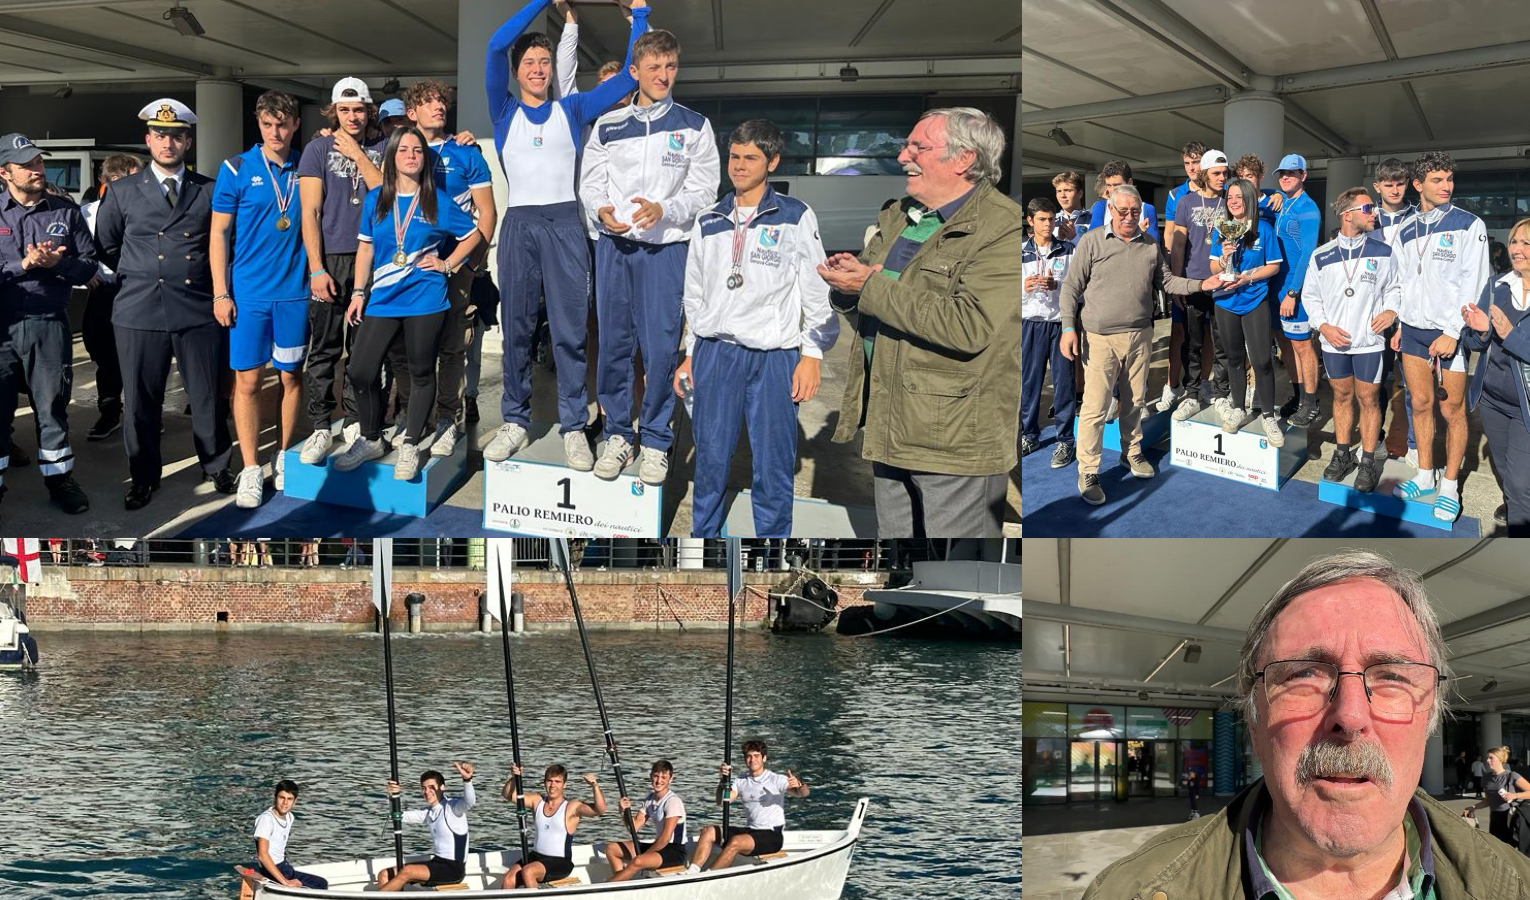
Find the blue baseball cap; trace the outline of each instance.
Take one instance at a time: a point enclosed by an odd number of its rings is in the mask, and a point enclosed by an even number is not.
[[[401,99],[393,98],[382,103],[378,110],[379,120],[394,117],[403,117],[407,114],[404,105]]]
[[[1281,160],[1275,171],[1307,171],[1308,167],[1307,162],[1304,157],[1298,154],[1287,154]]]

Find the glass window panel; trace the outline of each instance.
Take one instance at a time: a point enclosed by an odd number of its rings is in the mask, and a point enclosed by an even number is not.
[[[1041,738],[1064,737],[1068,735],[1067,709],[1065,704],[1051,703],[1025,702],[1022,706],[1022,737],[1027,738]]]
[[[1069,724],[1071,736],[1085,740],[1108,740],[1122,738],[1125,734],[1125,706],[1086,705],[1069,704]]]
[[[1028,737],[1023,740],[1025,751],[1023,766],[1025,802],[1065,802],[1067,798],[1069,766],[1069,742],[1061,738],[1049,738],[1033,739]]]
[[[1134,708],[1129,709],[1127,713],[1127,729],[1126,736],[1130,739],[1138,739],[1145,740],[1170,738],[1174,736],[1172,732],[1173,726],[1162,709],[1154,708]]]
[[[1210,740],[1213,736],[1213,712],[1208,710],[1202,710],[1195,713],[1189,722],[1180,726],[1179,735],[1180,739],[1199,739]]]
[[[923,99],[918,96],[836,97],[823,98],[820,104],[816,144],[817,174],[897,174],[903,170],[896,160],[904,142],[923,112]]]
[[[1096,789],[1095,742],[1091,741],[1071,742],[1069,750],[1069,794],[1071,799],[1078,800],[1094,799]]]

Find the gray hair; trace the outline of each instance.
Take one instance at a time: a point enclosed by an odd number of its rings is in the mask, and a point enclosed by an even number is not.
[[[1142,196],[1135,186],[1128,184],[1121,184],[1111,190],[1108,199],[1113,207],[1114,197],[1119,194],[1123,194],[1142,203]]]
[[[1381,554],[1362,550],[1349,550],[1314,559],[1277,591],[1258,612],[1251,624],[1243,647],[1237,676],[1239,696],[1235,703],[1250,724],[1257,723],[1256,698],[1258,664],[1274,620],[1298,597],[1344,580],[1362,578],[1379,582],[1396,593],[1419,625],[1431,663],[1440,674],[1449,678],[1452,674],[1437,616],[1432,607],[1421,578],[1416,572],[1403,568]],[[1428,733],[1434,733],[1448,709],[1444,688],[1436,689]]]
[[[1004,131],[988,113],[973,107],[952,107],[928,110],[921,118],[940,117],[945,119],[947,144],[942,159],[949,160],[968,150],[974,151],[975,161],[965,174],[968,181],[997,183],[1002,175],[1002,159],[1006,143]]]

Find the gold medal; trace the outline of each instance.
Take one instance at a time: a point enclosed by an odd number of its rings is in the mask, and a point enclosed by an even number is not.
[[[408,211],[404,215],[401,222],[399,214],[399,205],[396,197],[392,211],[397,250],[392,258],[393,264],[402,267],[408,265],[408,258],[404,248],[408,225],[415,213],[420,200],[420,190],[413,195]]]
[[[291,225],[289,218],[284,215],[278,218],[276,222],[276,228],[280,231],[286,231]]]
[[[406,266],[408,259],[404,251],[400,250],[394,254],[392,260],[395,265],[400,266]]]

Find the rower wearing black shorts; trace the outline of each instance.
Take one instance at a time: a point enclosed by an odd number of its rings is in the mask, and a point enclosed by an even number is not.
[[[759,740],[750,740],[743,743],[744,759],[750,774],[733,779],[730,800],[742,805],[745,816],[745,827],[730,826],[721,839],[722,849],[714,863],[707,863],[712,847],[718,842],[720,827],[710,826],[703,830],[697,842],[690,871],[727,868],[737,854],[756,856],[772,854],[781,851],[785,819],[785,796],[804,797],[809,795],[809,786],[798,779],[789,768],[784,776],[766,769],[766,744]],[[731,775],[731,766],[725,763],[718,770],[725,777]]]
[[[426,864],[414,863],[403,866],[402,870],[386,869],[378,876],[379,891],[401,891],[407,884],[416,883],[431,887],[462,882],[465,876],[465,866],[468,849],[468,825],[466,814],[477,802],[472,782],[473,766],[469,763],[453,762],[463,781],[463,791],[460,797],[447,798],[444,792],[444,775],[431,769],[421,775],[421,789],[428,808],[403,812],[403,824],[423,824],[428,826],[432,834],[433,854]],[[399,785],[390,780],[388,787],[390,795],[398,793]]]
[[[517,887],[536,888],[541,881],[554,882],[569,876],[573,870],[572,839],[581,818],[603,816],[607,807],[595,774],[587,773],[582,778],[592,789],[594,797],[593,804],[567,798],[564,794],[568,771],[561,765],[551,765],[544,772],[546,795],[524,794],[522,799],[535,810],[536,839],[530,858],[524,862],[511,865],[501,883],[501,888],[510,889]],[[513,778],[504,785],[503,796],[508,801],[517,802]],[[513,775],[521,775],[520,766],[512,766]]]
[[[606,854],[613,870],[612,883],[627,880],[648,869],[659,869],[685,866],[686,820],[685,806],[681,798],[670,789],[673,776],[673,766],[668,760],[658,760],[652,765],[650,779],[653,788],[634,818],[634,830],[642,830],[649,822],[654,824],[655,840],[648,842],[640,842],[635,853],[631,841],[607,843]],[[630,800],[624,796],[618,803],[623,810],[630,808]]]

